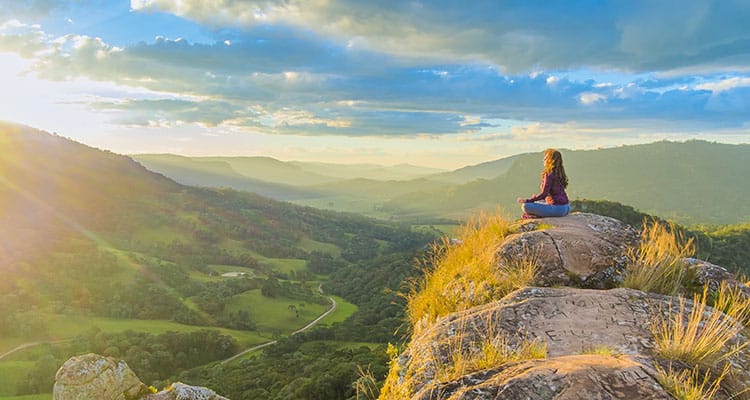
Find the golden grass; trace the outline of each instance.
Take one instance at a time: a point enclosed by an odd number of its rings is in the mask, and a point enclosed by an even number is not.
[[[534,258],[530,256],[502,263],[498,262],[496,253],[504,238],[513,231],[508,220],[498,215],[481,215],[472,219],[458,231],[459,244],[451,244],[446,238],[434,247],[431,257],[425,260],[427,265],[431,265],[432,269],[426,270],[422,280],[412,285],[411,292],[406,296],[408,301],[407,314],[415,333],[428,324],[434,322],[438,317],[487,303],[501,298],[507,294],[531,283],[536,275],[536,263]]]
[[[451,362],[447,364],[435,363],[438,367],[435,374],[436,379],[441,382],[454,380],[471,373],[499,366],[506,363],[534,359],[545,359],[547,352],[547,344],[536,339],[522,339],[515,345],[511,343],[505,335],[500,334],[496,336],[482,339],[477,346],[465,348],[460,344],[450,347]]]
[[[741,332],[744,327],[734,319],[726,316],[742,312],[733,310],[742,303],[733,303],[728,305],[727,314],[706,307],[707,289],[701,294],[694,295],[693,306],[688,314],[684,298],[679,298],[679,310],[675,313],[672,308],[665,315],[661,314],[652,321],[651,328],[656,344],[656,353],[667,359],[680,360],[692,365],[699,365],[710,368],[720,361],[729,357],[744,348],[748,343],[738,344],[731,349],[725,349],[728,342],[737,334]]]
[[[718,376],[712,376],[710,370],[706,370],[705,374],[701,374],[697,366],[690,370],[684,370],[680,372],[673,370],[671,364],[667,371],[656,364],[657,378],[658,383],[677,400],[712,400],[720,388],[722,380],[726,377],[729,371],[729,365],[726,364]]]
[[[718,310],[733,318],[745,326],[750,326],[750,298],[745,297],[741,290],[738,286],[729,284],[725,281],[722,281],[713,297],[713,305],[714,309]]]
[[[365,369],[358,365],[357,367],[357,371],[359,378],[354,382],[356,395],[355,400],[376,400],[380,394],[380,390],[376,379],[369,368]]]
[[[411,381],[403,377],[404,373],[399,363],[399,349],[390,343],[388,345],[387,353],[389,357],[389,371],[384,384],[380,392],[379,399],[384,400],[397,400],[410,398],[413,391],[413,385]]]
[[[610,346],[605,345],[601,344],[596,344],[598,345],[593,345],[585,348],[579,353],[582,354],[599,355],[610,356],[614,356],[620,354],[617,350]]]
[[[681,263],[681,258],[690,257],[695,253],[695,246],[692,238],[685,240],[681,235],[677,233],[673,224],[665,225],[655,221],[648,224],[645,220],[641,234],[641,241],[638,247],[629,251],[628,263],[623,281],[621,286],[645,291],[670,295],[678,295],[686,284],[687,268]]]

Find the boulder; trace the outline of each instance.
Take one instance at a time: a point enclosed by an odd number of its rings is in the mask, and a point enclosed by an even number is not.
[[[723,281],[731,288],[739,288],[742,293],[745,297],[750,297],[750,287],[736,279],[735,275],[731,273],[725,268],[700,259],[692,258],[683,258],[682,262],[692,273],[693,279],[692,286],[697,287],[708,286],[710,292],[715,292]]]
[[[141,400],[229,400],[217,394],[212,390],[202,387],[195,387],[178,382],[173,384],[168,388],[157,393],[145,397]]]
[[[428,399],[423,394],[445,389],[446,382],[440,382],[440,371],[455,365],[458,353],[463,358],[470,358],[481,353],[483,344],[495,337],[504,337],[506,346],[517,349],[521,343],[535,340],[546,343],[548,360],[529,361],[516,369],[498,369],[487,389],[499,397],[476,397],[472,398],[652,398],[635,396],[600,397],[610,392],[596,392],[607,387],[629,387],[629,383],[612,378],[624,371],[636,371],[654,377],[643,357],[649,357],[655,345],[649,326],[654,319],[668,310],[678,311],[678,302],[672,297],[623,288],[604,290],[536,287],[518,290],[498,301],[446,316],[414,336],[408,348],[398,359],[395,366],[398,375],[392,375],[386,385],[401,385],[408,388],[411,399]],[[608,359],[607,366],[601,367],[601,376],[572,368],[559,366],[560,358],[589,353],[596,348],[604,348],[609,353],[623,356],[622,362]],[[750,354],[743,350],[729,360],[739,371],[733,378],[746,388],[750,385],[750,372],[741,366],[750,365]],[[590,397],[563,396],[565,391],[549,391],[548,385],[558,381],[570,385],[583,387],[591,383],[589,390],[599,395]],[[464,383],[473,379],[473,385],[485,385],[484,381],[472,375],[455,381]],[[727,348],[748,340],[741,333],[731,340]],[[523,394],[526,387],[538,387],[538,397]],[[521,388],[519,392],[496,392],[505,385]],[[692,308],[692,302],[686,299],[685,308],[688,314]],[[549,372],[556,369],[563,375],[574,374],[563,378]],[[519,376],[512,376],[511,371],[518,371]],[[463,391],[456,388],[456,393],[468,393]]]
[[[564,217],[554,218],[544,218],[522,221],[518,227],[518,233],[508,236],[501,245],[498,251],[498,260],[502,263],[523,256],[535,256],[539,268],[537,286],[553,286],[557,285],[604,289],[614,287],[621,281],[627,258],[628,248],[638,244],[639,234],[635,229],[615,219],[594,214],[584,213],[574,213]]]
[[[176,383],[164,390],[157,393],[151,393],[147,386],[141,382],[135,374],[124,361],[118,361],[112,358],[90,353],[80,356],[72,357],[65,362],[57,372],[53,392],[53,400],[80,400],[85,399],[108,400],[228,400],[209,389]]]
[[[53,396],[55,400],[70,400],[89,399],[112,400],[127,400],[136,399],[149,392],[147,386],[143,384],[125,362],[91,353],[83,355],[72,357],[65,362],[57,372],[53,389]]]

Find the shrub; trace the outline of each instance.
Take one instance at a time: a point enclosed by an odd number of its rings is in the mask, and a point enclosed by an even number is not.
[[[651,328],[656,344],[656,353],[666,359],[683,361],[691,365],[713,366],[745,347],[747,343],[740,344],[726,351],[725,347],[731,339],[743,329],[742,325],[722,312],[707,307],[707,290],[704,290],[703,295],[698,294],[694,296],[692,309],[687,313],[684,298],[679,298],[679,307],[677,313],[671,306],[669,312],[659,315],[652,321]],[[727,311],[729,315],[739,312],[733,309],[741,304],[735,302]]]
[[[621,286],[645,291],[671,295],[679,294],[685,286],[687,279],[687,269],[682,262],[682,258],[693,256],[695,249],[692,238],[686,241],[682,235],[676,232],[674,225],[655,222],[648,223],[644,222],[639,247],[630,250],[628,257],[629,260],[623,281]]]
[[[726,376],[729,371],[728,364],[719,375],[715,377],[711,375],[711,370],[706,370],[705,374],[701,374],[698,367],[694,367],[692,370],[688,369],[678,372],[674,370],[670,364],[667,371],[656,364],[657,380],[663,388],[678,400],[712,400],[720,387],[721,382]]]

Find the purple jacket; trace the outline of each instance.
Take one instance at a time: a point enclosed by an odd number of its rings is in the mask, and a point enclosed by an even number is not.
[[[525,202],[535,202],[544,198],[547,204],[556,205],[564,205],[569,203],[568,199],[561,181],[550,174],[545,174],[542,183],[540,193],[532,197],[525,200]]]

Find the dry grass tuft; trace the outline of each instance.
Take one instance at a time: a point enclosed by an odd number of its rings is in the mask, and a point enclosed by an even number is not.
[[[744,327],[734,319],[726,316],[742,312],[734,309],[742,303],[733,303],[728,305],[727,314],[707,307],[707,291],[704,289],[703,295],[695,294],[691,311],[687,313],[684,298],[679,298],[679,310],[675,313],[672,308],[664,315],[660,315],[652,321],[651,328],[656,344],[656,353],[667,359],[684,361],[690,365],[698,365],[710,368],[718,362],[731,356],[745,347],[748,343],[740,344],[731,349],[724,349],[729,341],[737,334],[741,332]]]
[[[431,265],[432,269],[426,271],[422,280],[412,285],[412,289],[408,295],[407,314],[416,333],[427,324],[434,322],[438,317],[490,302],[531,283],[536,275],[536,260],[531,256],[498,265],[497,251],[504,238],[513,232],[509,220],[499,215],[482,215],[471,219],[458,233],[458,244],[451,244],[447,238],[435,247],[431,257],[424,261],[426,265]]]
[[[384,400],[391,400],[406,399],[410,398],[413,391],[411,383],[408,379],[403,379],[402,375],[403,373],[401,366],[399,364],[399,351],[397,347],[389,343],[387,351],[390,360],[389,363],[389,371],[384,385],[380,393],[378,398]]]
[[[750,326],[750,298],[745,297],[740,288],[735,285],[730,285],[723,280],[719,286],[713,298],[713,307],[736,320],[745,326]]]
[[[640,245],[629,253],[630,260],[621,286],[645,291],[670,295],[678,295],[686,284],[687,268],[681,263],[681,258],[690,257],[695,253],[695,247],[692,239],[686,240],[676,231],[673,224],[665,225],[655,221],[650,223],[644,222]]]
[[[451,362],[447,364],[436,363],[438,368],[435,376],[438,381],[443,382],[454,380],[471,373],[499,366],[505,363],[526,360],[546,358],[547,350],[547,344],[538,340],[523,339],[514,344],[504,335],[500,334],[494,337],[483,338],[476,347],[463,348],[460,343],[451,350]]]
[[[717,376],[712,376],[711,371],[707,369],[704,374],[701,374],[697,366],[690,370],[684,370],[680,372],[674,371],[670,363],[669,369],[665,370],[656,364],[657,380],[663,388],[678,400],[712,400],[720,388],[722,380],[726,377],[729,371],[729,367],[727,364]]]
[[[376,400],[380,394],[379,386],[376,379],[368,367],[365,371],[361,366],[357,366],[357,372],[359,377],[355,382],[355,400]]]
[[[583,348],[580,354],[602,355],[607,356],[614,356],[620,354],[616,349],[610,346],[605,345],[601,344],[597,344],[590,347]]]

